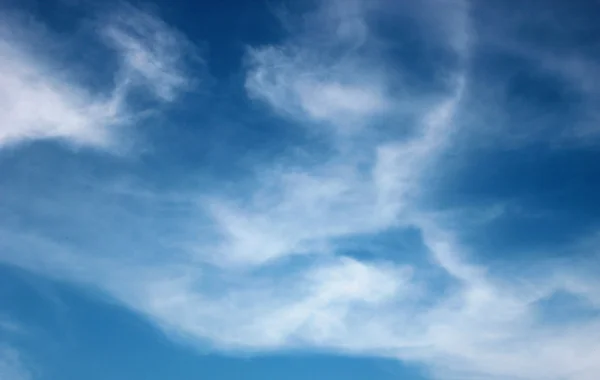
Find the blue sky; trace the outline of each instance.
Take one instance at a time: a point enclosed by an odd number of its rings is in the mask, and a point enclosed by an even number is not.
[[[594,380],[600,377],[600,87],[600,6],[595,1],[335,0],[95,2],[84,0],[5,0],[0,5],[0,376],[1,380],[126,379],[440,379]]]

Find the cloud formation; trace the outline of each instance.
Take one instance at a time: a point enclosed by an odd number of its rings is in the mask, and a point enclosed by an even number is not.
[[[333,128],[335,132],[346,134],[359,129],[370,119],[385,112],[391,105],[388,98],[384,73],[377,70],[372,63],[360,61],[357,57],[365,46],[369,37],[369,31],[364,18],[363,3],[358,1],[341,2],[337,1],[325,2],[322,8],[308,20],[303,20],[307,25],[301,34],[293,38],[288,44],[281,46],[262,46],[249,49],[247,58],[249,69],[245,84],[250,96],[268,102],[276,112],[294,117],[305,123],[324,124]]]
[[[162,101],[172,101],[177,93],[188,86],[188,78],[184,65],[184,57],[190,44],[180,35],[153,16],[128,6],[125,11],[115,13],[112,18],[103,22],[99,32],[114,50],[120,63],[119,68],[113,79],[114,85],[107,90],[94,88],[84,84],[76,74],[76,66],[69,70],[60,67],[65,64],[41,46],[48,40],[48,45],[56,45],[55,37],[46,31],[42,26],[18,21],[14,14],[8,13],[2,17],[3,25],[0,30],[0,69],[4,74],[0,80],[0,109],[3,115],[0,127],[0,146],[12,145],[33,140],[57,139],[76,146],[109,148],[116,142],[115,135],[141,118],[144,110],[137,106],[129,93],[138,86],[145,86]]]

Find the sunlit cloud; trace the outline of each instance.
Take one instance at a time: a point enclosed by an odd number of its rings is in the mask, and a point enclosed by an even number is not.
[[[130,91],[140,85],[146,86],[162,101],[172,101],[176,94],[190,84],[184,65],[184,58],[190,47],[188,41],[150,14],[128,7],[126,12],[116,12],[98,31],[114,49],[121,64],[113,79],[114,83],[108,90],[99,90],[86,85],[74,74],[78,70],[58,69],[64,64],[44,50],[36,47],[42,41],[57,39],[40,25],[25,25],[13,19],[9,20],[0,28],[0,68],[4,74],[0,80],[0,106],[3,116],[0,126],[0,145],[12,145],[27,141],[53,139],[60,140],[76,146],[87,146],[101,148],[111,148],[116,142],[115,136],[142,118],[144,111],[131,99]]]

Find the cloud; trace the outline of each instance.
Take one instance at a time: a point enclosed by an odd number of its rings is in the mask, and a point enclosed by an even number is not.
[[[3,379],[10,380],[28,380],[32,378],[30,371],[24,368],[21,359],[19,352],[13,348],[8,346],[0,345],[0,375]]]
[[[589,20],[589,11],[583,3],[576,7],[567,7],[558,1],[549,6],[541,2],[534,2],[514,7],[506,3],[488,4],[479,4],[472,2],[472,12],[477,15],[475,22],[476,33],[471,33],[476,57],[480,68],[473,81],[475,97],[471,100],[472,107],[477,109],[477,114],[472,115],[478,128],[471,134],[490,133],[494,136],[485,135],[488,140],[513,146],[534,144],[541,142],[562,146],[595,145],[597,141],[598,123],[597,105],[599,98],[598,88],[592,85],[597,79],[600,72],[597,57],[599,51],[594,38],[584,36],[597,34],[597,28]]]
[[[176,94],[189,85],[189,77],[184,65],[184,59],[190,45],[184,38],[152,15],[130,7],[122,12],[117,12],[101,26],[100,34],[114,47],[121,64],[113,79],[114,83],[112,89],[104,90],[85,85],[76,74],[78,66],[59,61],[59,52],[50,52],[48,46],[61,46],[56,41],[56,37],[39,25],[17,21],[14,13],[3,16],[3,25],[0,29],[0,68],[4,74],[0,80],[0,109],[3,115],[0,127],[0,146],[13,145],[28,141],[51,139],[60,140],[76,146],[107,148],[114,147],[118,134],[141,119],[145,110],[135,103],[131,91],[137,87],[145,86],[162,101],[172,101]],[[47,41],[46,47],[41,41]],[[66,64],[67,68],[60,68]]]
[[[0,331],[4,332],[13,333],[22,333],[24,330],[23,326],[19,323],[15,321],[7,316],[0,313]]]
[[[107,43],[116,49],[122,62],[123,80],[128,83],[139,83],[147,87],[158,97],[166,101],[172,101],[180,91],[191,88],[192,80],[188,74],[185,65],[194,49],[190,42],[180,33],[166,24],[161,20],[151,14],[142,12],[132,7],[125,7],[126,9],[113,15],[109,23],[101,28],[100,32],[107,39]]]
[[[365,173],[353,159],[344,154],[316,167],[302,170],[287,168],[266,174],[262,188],[257,189],[255,195],[241,205],[218,199],[210,200],[210,208],[224,240],[215,255],[222,261],[262,264],[289,254],[311,254],[328,251],[326,242],[330,239],[350,236],[355,234],[374,233],[402,223],[399,218],[408,212],[407,205],[418,196],[419,174],[443,145],[448,133],[453,112],[459,102],[462,89],[461,85],[449,98],[433,108],[421,121],[419,136],[407,141],[381,144],[374,149],[375,160],[371,164],[371,170]]]
[[[386,90],[386,86],[393,81],[392,77],[359,54],[360,49],[372,49],[367,24],[362,2],[352,2],[350,9],[342,9],[338,1],[327,2],[304,23],[318,28],[304,31],[283,46],[269,46],[250,49],[246,88],[250,97],[261,99],[276,111],[300,120],[309,127],[322,122],[334,127],[333,144],[347,145],[344,151],[314,168],[286,167],[276,170],[267,170],[261,179],[264,186],[241,204],[211,199],[210,207],[225,241],[215,254],[221,259],[259,264],[290,254],[311,253],[328,250],[326,240],[364,233],[374,233],[398,224],[407,204],[417,196],[419,175],[444,146],[453,129],[452,120],[461,100],[466,80],[465,65],[449,76],[450,91],[434,100],[407,100]],[[415,125],[405,129],[414,130],[414,136],[402,141],[385,141],[374,146],[364,144],[361,139],[370,134],[361,127],[373,124],[377,117],[395,118],[408,102],[417,114]],[[467,24],[455,26],[460,29],[449,34],[449,45],[454,48],[453,35],[464,33]],[[454,53],[464,61],[466,48],[465,42]],[[336,54],[321,53],[322,45],[334,51],[341,50]],[[344,142],[350,134],[360,139],[357,143]],[[365,172],[365,165],[371,168]]]
[[[121,110],[123,106],[118,98],[96,98],[83,89],[60,80],[45,68],[40,66],[37,58],[29,57],[17,47],[3,39],[1,45],[2,57],[7,57],[0,62],[0,66],[5,75],[0,79],[2,91],[0,107],[4,116],[0,130],[0,144],[7,145],[37,139],[61,139],[73,142],[78,145],[105,146],[110,143],[112,129],[125,121]]]
[[[352,67],[338,67],[326,65],[315,67],[302,61],[305,59],[301,50],[288,53],[272,47],[250,50],[249,58],[252,69],[246,81],[246,88],[253,97],[267,101],[277,112],[330,125],[340,132],[359,128],[368,118],[383,113],[389,106],[385,94],[385,89],[379,78],[372,76],[363,76]],[[348,75],[353,71],[355,75]]]
[[[310,27],[295,34],[281,44],[249,48],[245,86],[249,96],[310,131],[322,124],[331,131],[324,140],[333,147],[326,158],[316,163],[267,163],[258,168],[256,181],[233,196],[226,194],[185,196],[177,201],[160,192],[110,190],[104,194],[99,183],[74,193],[60,194],[48,202],[79,211],[76,195],[85,195],[87,215],[73,214],[71,235],[86,223],[112,245],[65,243],[33,231],[0,230],[0,260],[48,275],[97,288],[161,326],[172,337],[224,351],[267,352],[298,349],[325,350],[355,355],[372,355],[419,363],[440,379],[484,378],[489,379],[567,380],[596,379],[600,373],[599,285],[588,267],[539,262],[534,271],[483,262],[457,232],[465,226],[454,213],[433,211],[423,198],[431,177],[446,169],[444,155],[456,141],[472,99],[472,67],[471,22],[466,2],[432,1],[425,4],[451,18],[434,34],[457,58],[442,69],[447,85],[432,95],[412,98],[423,91],[392,91],[393,74],[368,58],[383,56],[360,2],[344,9],[341,2],[330,2],[303,21]],[[352,241],[358,237],[379,238],[386,233],[400,234],[408,230],[417,231],[418,245],[408,251],[426,252],[427,258],[414,258],[416,254],[389,244],[386,259],[369,257],[369,247]],[[167,88],[179,78],[164,74],[160,67],[140,64],[128,38],[118,40],[128,69],[147,81],[163,83],[154,89],[159,97],[170,98]],[[565,305],[553,301],[561,295],[573,302],[577,311],[558,321],[555,313]],[[169,224],[167,229],[185,230],[185,236],[167,237],[152,227],[155,220]],[[372,130],[378,120],[386,120],[387,133],[373,137]],[[396,108],[411,104],[413,118],[399,118]],[[172,220],[163,211],[175,208],[193,210]],[[154,51],[141,55],[142,62],[152,62]],[[358,255],[347,250],[348,245],[358,248]]]
[[[247,57],[249,70],[245,84],[250,96],[267,102],[276,112],[297,118],[304,122],[312,122],[329,126],[337,133],[346,134],[358,129],[365,124],[368,119],[384,113],[391,105],[388,101],[384,73],[377,70],[367,62],[360,62],[357,56],[369,37],[369,32],[364,17],[362,2],[356,1],[345,2],[329,1],[306,21],[308,27],[300,35],[284,46],[266,46],[249,49]]]

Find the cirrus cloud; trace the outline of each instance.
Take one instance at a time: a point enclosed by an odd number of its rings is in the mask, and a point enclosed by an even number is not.
[[[12,145],[27,141],[53,139],[64,141],[72,145],[102,148],[111,148],[116,141],[115,136],[142,118],[145,110],[137,106],[129,93],[137,87],[145,86],[162,101],[172,101],[176,94],[187,87],[190,81],[185,66],[185,56],[189,53],[191,45],[184,37],[152,15],[129,6],[121,11],[116,11],[109,20],[104,20],[98,31],[114,50],[120,63],[119,68],[113,79],[114,85],[107,90],[98,89],[84,84],[76,74],[76,68],[60,68],[65,64],[56,59],[57,54],[50,54],[43,41],[48,41],[48,46],[59,45],[55,40],[59,37],[53,35],[42,26],[8,12],[2,16],[3,25],[0,29],[0,69],[4,74],[0,80],[0,106],[3,116],[0,126],[0,146]]]

